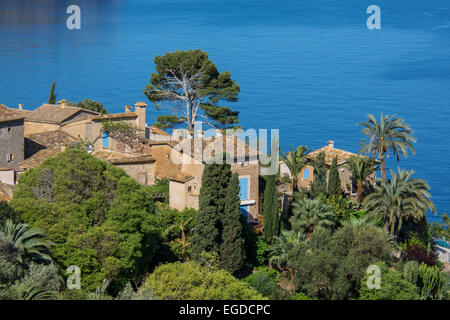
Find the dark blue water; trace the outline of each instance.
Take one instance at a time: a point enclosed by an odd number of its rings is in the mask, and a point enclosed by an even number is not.
[[[0,103],[12,106],[22,103],[29,110],[47,101],[50,83],[56,80],[58,97],[77,102],[87,97],[101,102],[112,112],[122,111],[124,105],[145,99],[142,90],[154,69],[153,57],[171,50],[198,48],[207,51],[220,70],[229,70],[241,87],[240,101],[234,107],[240,111],[241,124],[246,128],[280,128],[281,144],[284,149],[301,144],[314,148],[322,147],[329,139],[335,140],[336,147],[357,152],[362,135],[355,123],[365,120],[366,114],[395,113],[406,119],[415,131],[417,155],[401,160],[400,167],[415,170],[416,176],[427,180],[432,188],[432,197],[440,214],[448,210],[450,191],[447,185],[450,180],[450,144],[449,140],[450,104],[450,0],[333,1],[329,0],[252,1],[232,0],[92,0],[86,1],[66,0],[0,0]],[[66,9],[69,4],[79,4],[82,10],[82,31],[68,31],[65,25]],[[382,30],[366,29],[366,8],[372,4],[380,5],[382,12]],[[151,123],[157,113],[152,107],[147,114]],[[398,164],[390,160],[390,168],[396,168]]]

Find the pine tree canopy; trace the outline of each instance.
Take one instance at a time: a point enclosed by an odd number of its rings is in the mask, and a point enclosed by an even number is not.
[[[143,89],[144,93],[155,106],[159,110],[162,105],[171,109],[171,114],[158,119],[156,126],[164,128],[171,128],[183,123],[187,124],[189,131],[193,131],[195,121],[200,116],[207,125],[220,128],[228,128],[238,123],[239,112],[233,111],[228,107],[220,105],[221,101],[228,102],[237,102],[240,89],[239,85],[232,79],[228,71],[219,73],[216,66],[209,58],[207,53],[197,49],[195,50],[168,52],[163,56],[159,55],[154,58],[156,72],[152,73],[149,84]]]

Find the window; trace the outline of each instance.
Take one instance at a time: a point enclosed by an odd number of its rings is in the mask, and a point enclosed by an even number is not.
[[[192,192],[192,187],[190,186],[188,186],[188,192]]]
[[[240,200],[244,200],[249,199],[249,178],[247,177],[243,178],[239,178],[240,194]]]
[[[14,160],[14,153],[9,153],[7,156],[7,162],[10,162]]]
[[[309,169],[303,169],[303,179],[309,179],[310,174]]]
[[[11,128],[9,127],[7,130],[8,134],[9,133],[11,132]]]
[[[244,217],[248,218],[249,213],[247,208],[246,206],[242,206],[240,207],[241,213]]]
[[[169,153],[166,153],[166,158],[169,159],[170,159],[170,157]]]
[[[109,148],[109,131],[106,131],[102,133],[102,146],[105,148]]]

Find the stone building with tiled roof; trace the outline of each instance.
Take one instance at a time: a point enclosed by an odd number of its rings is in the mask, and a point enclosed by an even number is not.
[[[308,154],[308,162],[299,174],[298,181],[299,188],[309,191],[310,185],[314,178],[314,169],[311,162],[322,152],[325,154],[325,164],[327,167],[328,173],[334,158],[337,157],[337,161],[341,184],[342,191],[347,194],[353,195],[356,191],[356,186],[354,186],[351,176],[351,172],[347,164],[348,159],[358,154],[333,147],[335,142],[330,140],[327,145]],[[282,175],[286,174],[291,178],[292,178],[288,169],[285,163],[280,162],[280,174]],[[375,178],[372,175],[370,179]]]
[[[252,221],[257,221],[259,217],[259,172],[260,168],[259,161],[259,152],[235,136],[222,136],[219,132],[218,136],[205,138],[201,134],[196,137],[189,137],[176,141],[177,137],[170,141],[162,142],[150,142],[152,155],[155,159],[155,177],[160,179],[165,177],[169,179],[169,205],[173,208],[181,210],[188,207],[198,209],[199,192],[202,185],[202,175],[206,163],[216,156],[228,153],[231,164],[231,172],[239,174],[240,185],[241,211]]]
[[[16,189],[15,185],[12,185],[0,182],[0,202],[3,201],[9,202],[12,198],[14,190]]]
[[[16,177],[26,170],[37,166],[43,161],[61,152],[82,142],[92,146],[91,152],[94,156],[121,168],[142,185],[153,185],[157,179],[168,178],[170,193],[169,201],[170,206],[180,210],[188,207],[198,209],[198,201],[203,171],[206,163],[212,158],[227,152],[232,162],[231,171],[239,175],[241,191],[241,210],[251,220],[257,220],[259,211],[259,153],[235,136],[224,136],[220,133],[215,137],[204,138],[201,133],[195,138],[175,130],[173,136],[156,127],[147,127],[146,122],[146,104],[142,102],[136,103],[134,112],[131,106],[125,106],[124,113],[103,114],[75,107],[68,106],[63,99],[58,105],[45,104],[32,111],[26,111],[21,108],[15,109],[0,106],[0,119],[20,116],[22,123],[22,132],[13,144],[20,145],[20,138],[23,146],[22,158],[17,158],[12,185],[17,181]],[[126,124],[134,133],[131,145],[124,140],[105,126],[105,121],[109,124]],[[11,171],[0,171],[0,177],[11,180]]]

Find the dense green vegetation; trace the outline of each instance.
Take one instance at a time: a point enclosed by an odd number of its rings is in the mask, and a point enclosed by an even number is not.
[[[104,108],[102,103],[87,99],[86,97],[83,101],[79,101],[75,106],[81,108],[93,111],[98,112],[102,114],[106,114],[108,113],[106,109]]]
[[[28,171],[22,176],[17,191],[11,204],[19,218],[34,228],[42,229],[53,244],[51,251],[56,263],[64,269],[73,264],[78,265],[83,271],[83,288],[94,289],[101,284],[104,279],[111,281],[112,287],[117,288],[147,272],[151,261],[158,247],[159,241],[159,234],[155,221],[155,205],[147,191],[126,175],[124,171],[101,161],[80,150],[67,150],[55,158],[49,159],[36,168]]]
[[[185,263],[178,262],[170,264],[166,264],[159,267],[146,279],[142,287],[144,289],[151,289],[159,298],[170,300],[207,300],[212,299],[216,300],[229,299],[238,299],[242,300],[257,299],[263,299],[263,296],[243,282],[236,279],[228,272],[217,268],[213,265],[209,265],[203,266],[196,262],[191,262]]]
[[[231,175],[230,164],[213,164],[207,164],[204,169],[202,179],[202,186],[199,197],[199,211],[195,221],[195,231],[192,238],[193,257],[198,261],[203,253],[216,254],[220,257],[220,263],[221,267],[233,273],[243,266],[245,259],[245,251],[243,234],[242,229],[243,229],[240,217],[239,182],[237,175]]]
[[[187,209],[181,211],[169,208],[169,183],[167,179],[159,180],[152,186],[142,187],[121,169],[90,156],[83,143],[41,163],[38,167],[26,171],[21,177],[13,199],[10,203],[0,202],[0,299],[93,299],[116,300],[169,299],[287,299],[441,300],[449,298],[449,276],[434,249],[434,238],[449,239],[449,217],[443,214],[443,224],[427,224],[426,211],[435,212],[428,184],[410,171],[399,168],[396,172],[386,167],[386,159],[391,152],[398,158],[415,150],[413,132],[402,118],[381,115],[380,122],[369,114],[367,122],[361,123],[366,139],[360,154],[352,157],[344,164],[350,172],[357,194],[345,194],[339,171],[342,164],[336,157],[327,165],[323,151],[312,160],[305,145],[280,154],[292,175],[292,180],[278,175],[264,177],[260,204],[264,225],[262,232],[240,213],[239,176],[232,173],[230,164],[207,164],[204,169],[199,197],[199,210]],[[167,85],[179,74],[187,72],[187,66],[194,64],[195,68],[187,74],[203,85],[193,96],[192,109],[202,95],[206,100],[197,106],[220,127],[237,123],[237,114],[217,105],[220,100],[236,101],[239,88],[227,73],[218,74],[216,67],[202,51],[175,52],[155,59],[157,69],[144,93],[156,104],[169,98],[160,96],[166,89],[174,96],[179,88]],[[66,288],[66,281],[71,274],[66,270],[71,264],[81,268],[81,290]],[[136,133],[134,127],[104,122],[104,129],[132,132],[126,140],[132,143]],[[314,167],[312,183],[308,186],[299,184],[299,176],[306,165]],[[105,113],[101,104],[86,99],[77,106]],[[169,115],[158,120],[171,126],[189,120],[179,116]],[[376,179],[374,174],[381,168],[381,179]],[[379,287],[369,285],[377,282]]]

